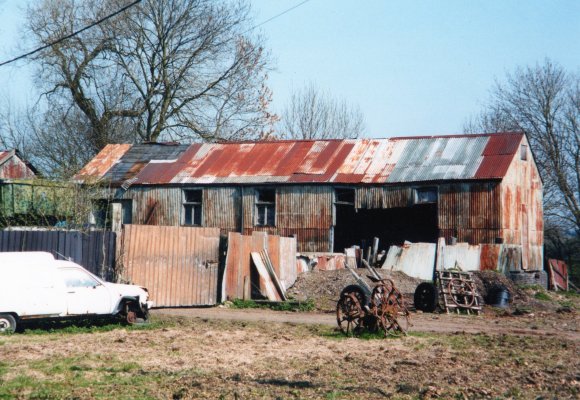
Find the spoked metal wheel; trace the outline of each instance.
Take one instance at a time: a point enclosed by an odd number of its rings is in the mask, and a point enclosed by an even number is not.
[[[363,308],[361,300],[364,301],[364,297],[361,298],[360,293],[354,289],[353,291],[343,292],[337,304],[337,323],[341,332],[347,335],[352,335],[359,332],[363,326],[363,319],[365,314]]]
[[[468,308],[472,306],[475,302],[475,288],[473,284],[461,279],[454,278],[449,281],[448,286],[448,292],[451,296],[452,301],[459,307],[464,308]]]

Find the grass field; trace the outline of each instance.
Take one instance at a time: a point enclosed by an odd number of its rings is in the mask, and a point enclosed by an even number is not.
[[[474,334],[438,334],[414,333],[401,339],[385,339],[374,334],[359,338],[345,338],[330,327],[273,323],[254,323],[158,317],[144,328],[107,325],[91,328],[68,327],[49,330],[28,330],[23,333],[0,336],[0,399],[22,398],[39,399],[260,399],[372,399],[376,398],[411,399],[442,398],[446,399],[499,398],[527,399],[542,398],[577,398],[580,394],[580,366],[578,358],[578,342],[554,337]]]

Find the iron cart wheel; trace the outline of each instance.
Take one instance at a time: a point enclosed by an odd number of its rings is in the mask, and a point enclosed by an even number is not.
[[[0,314],[0,333],[11,333],[15,331],[16,331],[17,326],[17,322],[15,318],[10,314]]]
[[[437,308],[439,300],[439,295],[437,287],[432,283],[428,282],[424,282],[419,284],[415,291],[414,296],[414,304],[416,309],[421,311],[428,312],[433,312]]]
[[[452,301],[460,308],[470,308],[475,302],[475,286],[471,283],[461,279],[454,278],[449,281],[448,286],[448,292],[451,296]]]
[[[363,308],[367,303],[364,291],[357,285],[349,285],[342,290],[336,309],[337,317],[337,323],[341,332],[347,335],[352,335],[359,332],[363,327],[363,321],[365,314]]]

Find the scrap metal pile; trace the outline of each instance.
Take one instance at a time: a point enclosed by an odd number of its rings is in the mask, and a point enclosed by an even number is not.
[[[385,336],[389,335],[398,336],[406,333],[409,325],[409,312],[406,306],[402,295],[391,279],[382,279],[373,268],[367,267],[373,274],[368,276],[375,285],[372,289],[353,269],[349,269],[355,278],[357,284],[347,286],[342,291],[336,307],[338,328],[346,335],[357,335],[363,332],[384,332]]]

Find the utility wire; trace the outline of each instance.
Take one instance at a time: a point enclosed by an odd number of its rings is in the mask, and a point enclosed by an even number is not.
[[[47,44],[31,51],[4,62],[0,63],[0,67],[17,61],[37,53],[45,49],[69,39],[99,24],[120,14],[135,5],[141,2],[143,0],[137,0],[109,15],[81,29]],[[273,20],[278,18],[295,9],[310,1],[311,0],[305,0],[292,7],[254,26],[243,33],[244,34],[253,30]]]
[[[125,6],[117,11],[102,18],[81,29],[70,34],[55,40],[43,46],[37,48],[29,52],[16,57],[7,61],[0,63],[0,67],[14,62],[32,55],[37,53],[47,48],[51,47],[55,45],[71,38],[112,18],[122,13],[128,9],[134,6],[143,0],[137,0]]]
[[[253,30],[273,20],[278,18],[295,9],[310,1],[311,0],[305,0],[301,2],[290,8],[285,10],[278,14],[273,16],[270,18],[254,26],[243,33],[244,34]]]

